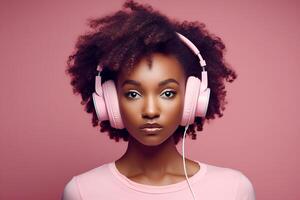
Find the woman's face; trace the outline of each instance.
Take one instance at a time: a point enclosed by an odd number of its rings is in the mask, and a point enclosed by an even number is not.
[[[181,121],[184,103],[185,85],[185,75],[182,66],[175,57],[158,53],[154,53],[152,56],[152,68],[150,69],[146,59],[142,59],[129,74],[125,73],[121,71],[118,77],[117,84],[117,90],[120,109],[121,114],[125,127],[132,137],[141,143],[148,146],[154,146],[162,143],[174,133]],[[145,131],[140,127],[147,123],[158,123],[163,127],[159,130],[154,132]]]

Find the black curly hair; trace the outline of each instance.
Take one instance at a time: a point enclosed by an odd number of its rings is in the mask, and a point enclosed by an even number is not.
[[[95,90],[95,77],[98,73],[96,69],[99,63],[104,67],[101,73],[102,83],[108,80],[113,80],[116,82],[120,69],[126,69],[129,73],[134,66],[143,58],[148,57],[153,53],[157,52],[176,56],[184,68],[186,77],[193,75],[201,79],[201,68],[198,57],[182,42],[176,34],[178,32],[184,35],[195,44],[200,51],[207,64],[206,69],[208,76],[208,86],[211,90],[208,108],[205,118],[195,117],[194,123],[189,126],[186,134],[196,139],[195,127],[199,131],[203,131],[204,120],[214,119],[216,114],[221,118],[227,102],[225,99],[226,94],[224,80],[231,82],[236,79],[237,75],[224,60],[223,55],[225,51],[225,46],[221,38],[207,31],[204,24],[197,21],[190,22],[186,21],[181,22],[175,19],[170,19],[166,16],[155,10],[148,4],[141,5],[132,0],[128,0],[123,3],[122,9],[112,14],[97,18],[89,18],[87,21],[91,30],[79,36],[75,46],[74,52],[68,57],[66,73],[70,76],[74,94],[80,94],[82,98],[81,104],[85,106],[85,111],[92,114],[92,123],[93,127],[99,125],[99,121],[97,117],[93,102],[92,95]],[[126,129],[116,129],[110,126],[110,122],[107,120],[100,123],[101,128],[100,132],[108,131],[110,138],[118,142],[120,138],[128,142],[129,134]],[[179,125],[173,136],[176,145],[183,136],[185,127]]]

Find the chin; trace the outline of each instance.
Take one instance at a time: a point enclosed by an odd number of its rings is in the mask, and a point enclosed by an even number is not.
[[[142,137],[136,138],[135,139],[140,143],[146,146],[158,146],[160,145],[170,138],[170,137],[165,138],[161,137],[162,136],[158,134],[156,135],[143,135]]]
[[[158,138],[153,138],[157,136],[150,136],[150,137],[139,140],[139,142],[146,146],[157,146],[163,143],[164,141]]]

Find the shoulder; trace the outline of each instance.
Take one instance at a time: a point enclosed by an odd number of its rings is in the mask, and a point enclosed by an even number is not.
[[[236,200],[255,200],[255,193],[253,185],[251,181],[242,171],[235,169],[224,167],[207,164],[206,163],[207,169],[207,179],[212,182],[213,185],[221,188],[228,187],[227,192],[231,190],[234,195]]]
[[[252,183],[248,177],[243,173],[239,171],[239,175],[237,187],[236,199],[245,200],[255,200],[255,191]]]
[[[78,174],[72,177],[67,183],[64,188],[64,190],[62,196],[62,200],[82,200],[85,192],[88,189],[93,191],[93,187],[90,186],[102,185],[103,182],[110,178],[109,167],[109,163],[105,163],[105,164],[89,170],[80,174]]]
[[[61,200],[81,200],[82,198],[76,181],[75,177],[72,177],[65,186],[63,192]]]
[[[100,177],[101,177],[100,179],[107,179],[110,174],[109,171],[109,164],[111,163],[105,163],[100,166],[94,168],[80,174],[78,174],[75,176],[77,181],[78,182],[82,184],[82,183],[87,182],[94,182],[99,180],[99,176]]]

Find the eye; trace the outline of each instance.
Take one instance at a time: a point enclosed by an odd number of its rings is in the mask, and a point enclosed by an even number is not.
[[[125,93],[125,97],[129,98],[130,99],[137,99],[134,97],[136,97],[138,93],[133,91],[128,91],[130,92]],[[130,96],[131,96],[131,97],[130,98]]]
[[[166,94],[167,98],[169,99],[173,98],[176,94],[176,92],[172,90],[167,90],[162,94]]]
[[[167,91],[163,92],[163,95],[164,93],[167,99],[171,99],[175,97],[174,96],[177,94],[176,91],[170,90],[165,90]],[[137,99],[136,97],[140,94],[134,91],[130,91],[126,93],[125,92],[125,97],[131,99]]]

